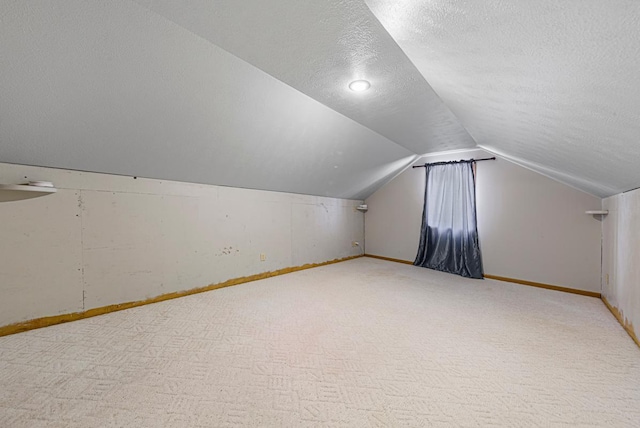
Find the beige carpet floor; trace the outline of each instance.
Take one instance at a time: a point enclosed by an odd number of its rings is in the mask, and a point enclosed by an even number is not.
[[[323,427],[442,426],[481,427],[575,426],[640,427],[640,351],[598,299],[494,281],[469,280],[420,268],[367,258],[363,258],[66,324],[0,338],[0,427],[195,427],[262,426]]]

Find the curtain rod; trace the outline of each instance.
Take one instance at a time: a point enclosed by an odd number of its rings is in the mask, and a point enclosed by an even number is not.
[[[441,165],[459,163],[471,163],[475,162],[492,160],[496,160],[496,157],[492,157],[490,158],[474,159],[454,161],[449,161],[430,163],[426,163],[423,165],[419,165],[411,167],[413,168],[425,167],[430,166]]]

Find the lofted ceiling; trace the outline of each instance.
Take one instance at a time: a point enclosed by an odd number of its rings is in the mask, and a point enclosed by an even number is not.
[[[413,152],[306,95],[204,39],[132,1],[111,2],[76,0],[55,1],[27,0],[0,2],[0,162],[16,163],[287,192],[362,199],[414,159]]]
[[[475,147],[475,143],[468,133],[362,1],[279,0],[275,1],[253,0],[181,0],[153,0],[149,9],[254,65],[292,87],[418,154],[428,152]],[[348,90],[348,83],[358,79],[368,79],[372,85],[371,90],[359,94]]]
[[[553,0],[526,1],[379,0],[125,0],[118,2],[82,1],[0,0],[0,162],[7,162],[346,198],[364,199],[420,155],[479,146],[590,193],[603,197],[640,186],[640,119],[640,1]],[[361,78],[371,81],[371,89],[360,94],[348,90],[348,82]]]
[[[640,186],[640,3],[636,0],[547,0],[525,1],[499,0],[467,1],[435,0],[365,0],[374,14],[481,147],[524,164],[538,171],[598,196],[606,196]]]

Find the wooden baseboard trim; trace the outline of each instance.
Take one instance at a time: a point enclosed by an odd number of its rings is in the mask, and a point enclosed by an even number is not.
[[[294,272],[313,268],[337,263],[362,257],[364,255],[356,255],[319,263],[314,263],[280,269],[275,271],[265,272],[253,275],[231,279],[223,282],[195,289],[169,293],[165,294],[141,301],[135,301],[95,308],[80,312],[44,317],[0,327],[0,337],[35,329],[92,317],[136,307],[155,303],[213,290],[272,277]]]
[[[484,277],[488,279],[492,279],[507,282],[530,286],[547,289],[564,292],[581,295],[598,298],[602,297],[600,293],[570,288],[535,282],[505,277],[493,275],[485,274]]]
[[[601,296],[601,299],[605,305],[610,311],[618,321],[623,328],[638,346],[640,348],[640,340],[636,334],[634,330],[633,324],[627,321],[619,310],[608,302],[608,300],[603,296]]]
[[[483,276],[488,279],[491,279],[536,287],[582,295],[591,297],[602,298],[600,293],[581,290],[535,282],[511,278],[487,274]],[[363,256],[405,264],[413,265],[413,262],[399,259],[369,254]]]
[[[581,290],[546,284],[523,280],[493,275],[485,274],[485,278],[514,283],[548,289],[593,297],[600,298],[601,294],[600,293]],[[409,261],[382,256],[367,254],[363,256],[405,264],[413,265],[413,262]]]
[[[367,257],[379,259],[389,261],[405,264],[413,265],[413,262],[399,259],[391,258],[383,256],[374,255],[370,254],[366,254],[363,256]]]

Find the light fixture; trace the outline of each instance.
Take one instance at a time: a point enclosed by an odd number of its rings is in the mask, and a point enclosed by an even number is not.
[[[354,81],[349,84],[349,88],[353,91],[358,92],[364,91],[370,88],[370,82],[369,82],[365,80],[357,80],[355,81]]]

